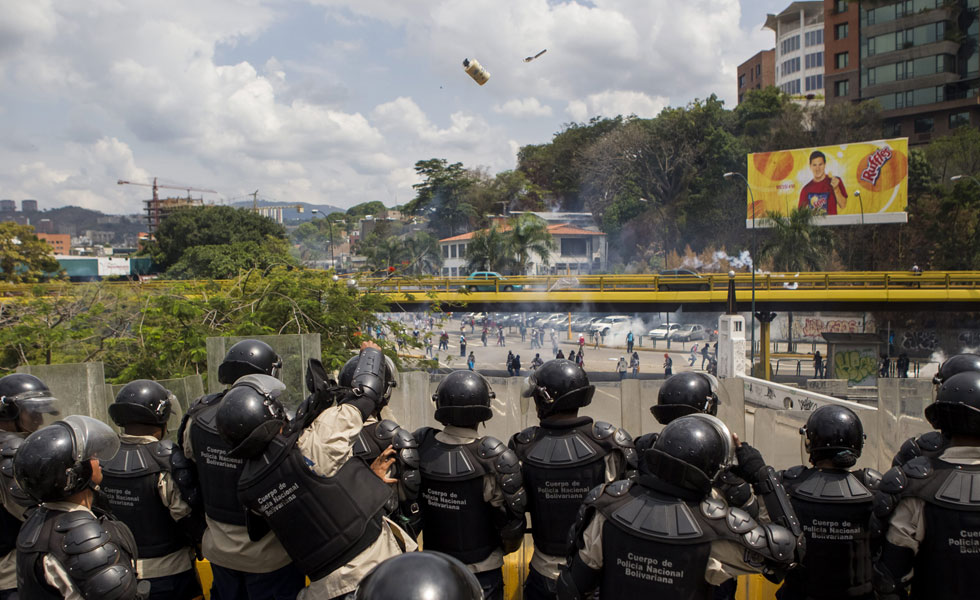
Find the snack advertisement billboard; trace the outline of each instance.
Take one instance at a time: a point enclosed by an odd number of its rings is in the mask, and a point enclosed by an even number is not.
[[[767,213],[775,212],[785,217],[798,208],[809,207],[816,213],[814,223],[820,225],[841,225],[899,223],[907,222],[908,168],[908,138],[899,138],[879,141],[748,154],[747,227],[753,227],[753,211],[757,227],[768,227]]]

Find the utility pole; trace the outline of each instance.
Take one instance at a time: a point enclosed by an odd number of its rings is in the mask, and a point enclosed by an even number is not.
[[[247,195],[251,195],[253,199],[253,212],[258,212],[257,199],[257,197],[259,190],[256,190],[252,193]]]

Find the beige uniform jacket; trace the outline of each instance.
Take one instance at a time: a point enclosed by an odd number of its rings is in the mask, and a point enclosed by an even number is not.
[[[248,573],[268,573],[286,566],[292,561],[274,534],[270,532],[257,542],[250,541],[246,526],[224,523],[206,517],[207,526],[202,541],[202,554],[211,562],[219,566]],[[189,460],[195,460],[191,439],[191,431],[193,418],[184,431],[183,447],[185,455]]]
[[[142,579],[147,579],[172,575],[182,573],[193,568],[194,549],[190,547],[186,547],[164,556],[160,557],[137,560],[137,569]],[[175,523],[191,513],[191,507],[182,499],[170,473],[163,470],[159,475],[157,485],[158,496],[163,505],[167,507]],[[120,434],[120,440],[127,443],[142,444],[148,444],[158,441],[154,436],[137,436],[125,434]]]
[[[313,471],[319,475],[326,477],[333,477],[346,461],[353,458],[352,446],[364,423],[358,409],[348,403],[325,409],[302,434],[297,441],[297,446]],[[298,598],[302,600],[328,600],[354,591],[362,578],[372,569],[386,559],[406,551],[415,551],[417,546],[410,536],[388,519],[384,519],[381,533],[376,541],[348,563],[325,577],[313,582]]]

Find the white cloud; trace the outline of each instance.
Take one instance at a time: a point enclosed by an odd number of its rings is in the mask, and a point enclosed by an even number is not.
[[[73,202],[111,212],[138,211],[141,194],[114,184],[117,178],[148,181],[153,177],[216,189],[227,199],[258,189],[281,201],[328,201],[344,206],[368,200],[403,203],[411,198],[415,161],[437,157],[495,171],[514,167],[516,150],[523,144],[546,142],[567,117],[580,122],[596,115],[634,114],[652,117],[670,101],[679,105],[714,92],[733,100],[736,64],[772,44],[772,34],[737,28],[742,11],[738,0],[605,0],[552,2],[548,0],[222,0],[145,3],[95,0],[79,3],[33,0],[9,3],[0,22],[0,105],[8,130],[0,147],[0,192],[5,197],[35,197],[44,205]],[[463,72],[459,62],[466,56],[480,59],[493,75],[487,86],[476,86]],[[549,52],[528,64],[521,59],[545,48]],[[295,27],[294,18],[322,27]]]
[[[586,100],[572,100],[566,108],[566,112],[576,121],[584,121],[593,116],[602,116],[609,117],[634,115],[641,118],[653,118],[669,105],[669,99],[660,96],[651,97],[643,93],[634,91],[605,91],[600,93],[589,95]]]
[[[513,99],[501,104],[496,104],[493,108],[494,112],[505,114],[518,118],[529,117],[547,117],[552,115],[552,109],[549,105],[544,105],[536,98],[531,97],[522,99]]]

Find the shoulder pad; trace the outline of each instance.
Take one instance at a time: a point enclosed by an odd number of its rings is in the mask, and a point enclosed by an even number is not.
[[[129,477],[141,476],[159,472],[163,470],[169,471],[169,456],[163,457],[157,457],[157,444],[134,444],[126,443],[121,445],[120,449],[110,460],[102,462],[102,469],[105,473],[116,476]]]
[[[746,534],[758,526],[756,522],[748,513],[741,509],[737,508],[729,508],[726,517],[726,524],[732,532],[741,535]]]
[[[374,429],[374,435],[377,439],[385,441],[389,440],[396,434],[399,429],[401,429],[399,425],[393,421],[388,419],[384,419],[377,423],[376,427]]]
[[[701,502],[700,506],[702,514],[708,519],[717,520],[727,516],[728,508],[726,504],[720,500],[710,497]]]
[[[915,438],[910,438],[903,442],[893,459],[892,466],[899,466],[913,459],[922,455],[920,447],[919,447]]]
[[[876,491],[881,483],[883,476],[879,471],[869,468],[861,469],[861,474],[860,478],[862,482],[869,490]]]
[[[883,475],[878,487],[878,492],[892,495],[901,493],[906,489],[908,482],[907,477],[902,467],[898,466],[892,468]]]
[[[171,455],[174,453],[175,444],[170,440],[162,440],[155,445],[155,450],[154,454],[162,466],[169,467]]]
[[[808,476],[798,483],[791,487],[790,494],[794,497],[831,503],[838,502],[868,502],[872,500],[872,493],[866,485],[854,473],[848,472],[813,470]]]
[[[521,444],[527,444],[531,442],[536,435],[539,428],[536,426],[532,426],[523,430],[517,434],[515,436],[516,441]]]
[[[218,402],[224,395],[224,391],[212,394],[207,394],[199,398],[188,408],[187,415],[192,417],[192,414],[200,411],[207,407],[211,406]]]
[[[414,431],[412,435],[418,444],[421,444],[425,439],[431,435],[433,435],[438,431],[434,428],[430,427],[422,427]]]
[[[934,497],[936,501],[944,502],[976,510],[980,507],[980,500],[976,491],[980,489],[980,472],[971,472],[954,469],[949,471]]]
[[[807,467],[803,465],[798,465],[785,470],[780,472],[783,479],[788,480],[794,480],[799,478],[807,469]]]
[[[602,421],[595,421],[591,429],[592,436],[597,440],[603,440],[611,436],[616,432],[616,428],[612,424]]]
[[[12,479],[14,477],[13,470],[13,459],[18,449],[23,442],[25,438],[18,436],[6,436],[0,443],[0,472],[4,477]]]
[[[65,534],[63,550],[69,555],[79,555],[90,552],[107,544],[110,540],[110,536],[95,516],[87,511],[76,510],[66,513],[58,517],[55,526],[55,531]]]
[[[504,447],[504,451],[494,457],[493,468],[496,472],[504,474],[521,473],[521,464],[516,452]]]
[[[487,436],[482,438],[477,448],[478,455],[483,459],[492,459],[507,450],[507,447],[501,441],[494,437],[490,436]]]
[[[949,444],[949,440],[937,431],[932,431],[924,434],[915,440],[916,445],[923,451],[933,453],[945,449]]]
[[[603,483],[591,489],[584,499],[583,504],[589,505],[593,504],[602,496],[607,485]]]
[[[924,479],[930,476],[933,472],[933,468],[930,459],[926,457],[918,457],[902,465],[903,472],[910,477],[916,479]]]
[[[418,448],[418,443],[412,434],[406,430],[400,427],[398,427],[392,439],[391,444],[395,450],[400,450],[414,448]]]

